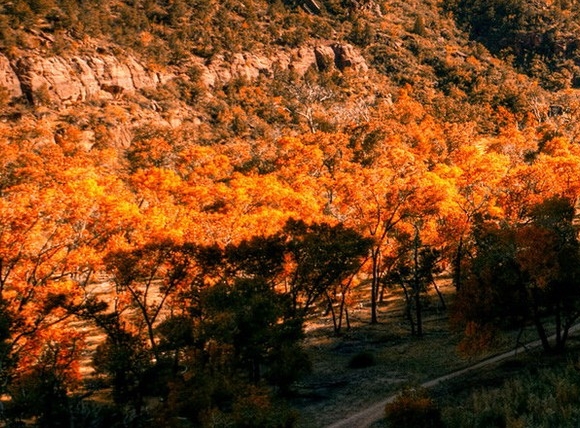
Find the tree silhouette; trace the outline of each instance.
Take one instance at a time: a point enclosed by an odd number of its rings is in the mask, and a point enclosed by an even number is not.
[[[524,222],[512,226],[481,223],[476,229],[476,253],[470,263],[465,290],[461,289],[458,295],[458,309],[463,319],[482,326],[511,327],[521,327],[531,322],[535,327],[544,349],[548,352],[562,352],[565,347],[569,330],[580,315],[579,245],[574,218],[574,210],[569,198],[553,197],[533,206]],[[555,343],[551,344],[548,339],[548,326],[550,322],[554,324]]]

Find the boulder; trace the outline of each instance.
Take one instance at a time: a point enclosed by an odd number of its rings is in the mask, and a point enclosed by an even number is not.
[[[335,59],[335,54],[333,49],[329,46],[317,46],[314,50],[315,57],[317,66],[320,71],[325,71],[334,67],[336,58]]]
[[[357,72],[363,73],[368,71],[369,68],[365,60],[360,53],[358,53],[352,45],[337,43],[331,46],[335,54],[335,63],[338,69],[342,71],[348,68],[350,68]]]

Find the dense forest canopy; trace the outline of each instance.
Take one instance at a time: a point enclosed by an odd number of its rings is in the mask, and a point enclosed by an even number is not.
[[[575,215],[580,190],[578,8],[575,2],[333,0],[308,1],[116,0],[14,0],[0,5],[0,53],[25,90],[18,97],[0,85],[0,391],[11,398],[5,414],[14,421],[35,416],[39,426],[121,426],[128,408],[135,427],[152,419],[208,426],[216,418],[236,426],[293,424],[295,416],[280,400],[309,365],[301,348],[304,322],[322,311],[331,315],[335,334],[348,324],[348,309],[363,300],[371,306],[370,323],[381,322],[375,306],[390,286],[403,288],[413,334],[422,335],[421,301],[438,273],[451,275],[458,296],[454,317],[466,330],[466,343],[490,329],[535,324],[544,341],[553,325],[558,338],[554,351],[563,350],[568,332],[580,313],[579,251]],[[133,61],[156,78],[150,86],[126,88],[99,81],[101,92],[63,101],[58,87],[35,83],[51,69],[34,73],[34,62],[47,57],[56,65],[112,57]],[[111,389],[111,405],[88,415],[86,366],[95,370],[94,381]],[[251,78],[211,70],[249,57],[278,59]],[[86,362],[87,334],[98,331],[103,337],[93,360]],[[165,405],[148,414],[143,403],[148,396],[163,397]],[[296,64],[316,48],[315,60],[302,70]]]

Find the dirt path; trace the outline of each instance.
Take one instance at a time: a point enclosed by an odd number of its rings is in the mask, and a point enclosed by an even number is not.
[[[384,417],[385,406],[396,399],[397,395],[392,395],[342,420],[329,425],[327,428],[363,428],[368,427]],[[465,368],[423,383],[420,385],[425,388],[431,388],[438,384],[463,375],[470,372],[475,371],[487,366],[515,356],[520,353],[541,346],[541,341],[537,340],[520,346],[513,350],[491,357],[471,366]],[[570,333],[580,329],[580,325],[576,325],[570,329]],[[549,340],[554,340],[556,336],[552,336]]]

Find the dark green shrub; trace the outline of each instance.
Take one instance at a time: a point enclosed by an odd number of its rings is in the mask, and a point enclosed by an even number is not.
[[[357,18],[353,23],[351,31],[347,37],[349,41],[359,46],[364,47],[369,46],[374,40],[376,36],[375,28],[364,19],[362,18]]]
[[[370,352],[364,351],[355,355],[351,358],[347,367],[356,369],[359,368],[364,368],[372,366],[376,364],[375,356]]]
[[[415,20],[414,25],[412,31],[413,33],[423,37],[426,36],[426,28],[424,18],[420,15],[418,15]]]
[[[233,412],[232,416],[235,426],[239,428],[251,428],[255,427],[270,428],[290,428],[295,426],[298,418],[298,414],[287,406],[272,400],[270,395],[267,390],[256,387],[251,387],[241,395],[237,396],[233,404]]]

